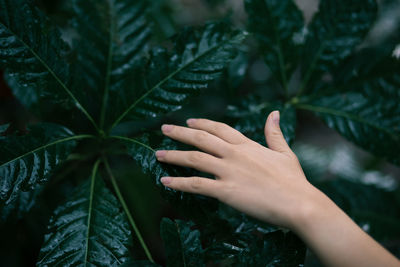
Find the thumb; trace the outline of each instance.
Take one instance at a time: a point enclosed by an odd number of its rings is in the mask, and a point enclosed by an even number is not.
[[[264,130],[265,135],[268,146],[271,149],[278,152],[290,152],[291,150],[283,136],[282,132],[279,125],[280,117],[279,111],[274,111],[269,114],[269,115],[266,122]]]

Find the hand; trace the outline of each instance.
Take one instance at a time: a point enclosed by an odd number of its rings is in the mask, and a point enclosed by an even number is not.
[[[279,127],[279,111],[274,111],[269,115],[265,125],[265,136],[269,149],[249,139],[238,131],[225,124],[205,119],[190,119],[186,122],[190,128],[172,125],[162,125],[162,132],[167,136],[178,141],[195,146],[205,152],[195,151],[161,150],[156,152],[157,159],[162,162],[189,167],[215,175],[216,180],[200,177],[162,177],[161,182],[166,186],[177,190],[205,195],[215,198],[247,214],[270,223],[286,227],[293,228],[304,208],[320,196],[320,192],[307,181],[297,158],[287,144]]]
[[[216,198],[225,203],[241,211],[266,222],[286,227],[297,233],[314,252],[326,266],[400,266],[400,262],[379,244],[370,237],[360,228],[338,207],[325,195],[309,183],[304,174],[297,158],[286,143],[279,126],[279,111],[274,111],[268,116],[264,132],[269,149],[247,138],[236,130],[225,124],[205,119],[190,119],[186,122],[190,128],[171,125],[163,125],[162,130],[165,135],[176,140],[195,146],[203,151],[157,151],[156,156],[159,161],[193,168],[216,175],[215,180],[201,177],[162,177],[161,181],[164,185],[177,190],[205,195]]]

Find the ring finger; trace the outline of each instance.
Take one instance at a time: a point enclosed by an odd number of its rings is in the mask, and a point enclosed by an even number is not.
[[[191,151],[169,150],[160,150],[156,152],[157,160],[168,163],[181,166],[193,168],[201,171],[213,174],[217,176],[221,176],[222,164],[222,160],[209,154],[203,152],[197,151]]]

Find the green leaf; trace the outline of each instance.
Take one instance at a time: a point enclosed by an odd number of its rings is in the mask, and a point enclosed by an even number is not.
[[[109,93],[119,94],[124,90],[131,89],[131,85],[127,83],[133,70],[133,67],[147,49],[147,44],[151,31],[150,24],[146,18],[148,1],[141,0],[137,1],[75,0],[73,3],[74,19],[72,24],[79,34],[79,38],[75,43],[74,47],[77,53],[74,68],[74,83],[75,87],[82,88],[86,95],[84,98],[89,104],[94,102],[97,106],[96,113],[100,115],[100,127],[102,128],[105,122],[107,106],[114,106],[109,103]],[[96,101],[92,101],[94,97]]]
[[[4,79],[6,82],[8,87],[12,90],[12,93],[24,107],[30,110],[34,109],[39,102],[39,100],[41,97],[40,92],[37,91],[39,90],[29,90],[26,86],[22,86],[18,81],[15,76],[11,76],[6,73],[5,72]]]
[[[246,0],[245,5],[248,16],[248,28],[250,32],[253,32],[255,36],[260,43],[262,53],[267,64],[274,76],[278,79],[286,91],[287,89],[287,84],[293,70],[296,68],[299,55],[299,46],[294,43],[295,34],[300,32],[304,25],[302,13],[297,7],[295,3],[291,0],[278,1],[274,0]]]
[[[94,166],[91,178],[86,181],[76,189],[75,193],[68,199],[68,201],[56,209],[50,221],[49,228],[39,255],[38,266],[68,265],[78,265],[117,266],[130,259],[128,247],[132,246],[131,234],[128,222],[126,216],[117,200],[110,191],[106,188],[104,183],[97,173],[99,161]]]
[[[205,266],[204,261],[202,257],[203,250],[201,246],[200,236],[200,232],[197,230],[193,230],[190,228],[194,226],[194,223],[190,222],[186,222],[181,220],[177,220],[173,221],[167,218],[163,218],[160,226],[161,236],[163,240],[166,252],[167,262],[167,266]]]
[[[8,206],[18,195],[21,191],[33,190],[37,185],[45,183],[50,177],[54,169],[63,163],[76,144],[76,140],[91,137],[87,135],[75,135],[69,130],[61,126],[53,124],[46,124],[42,123],[28,128],[28,134],[20,136],[16,135],[0,137],[0,197],[1,201],[5,201]]]
[[[130,260],[132,261],[128,261],[120,265],[122,267],[160,267],[160,265],[153,263],[149,261],[140,260],[136,261],[137,260]]]
[[[320,76],[323,73],[330,72],[336,67],[353,52],[356,46],[360,44],[370,29],[375,20],[377,13],[377,5],[375,0],[352,0],[346,1],[340,4],[333,0],[321,0],[319,6],[319,11],[314,17],[308,28],[308,34],[304,49],[302,70],[303,76],[303,82],[301,86],[300,91],[304,89],[308,91],[313,91],[307,87],[309,81]]]
[[[246,248],[237,256],[239,265],[258,266],[304,266],[304,263],[306,248],[301,240],[291,232],[276,231],[271,233],[266,234],[261,242],[256,242],[250,243],[248,247]]]
[[[217,206],[217,201],[214,199],[200,195],[181,192],[167,187],[163,186],[159,179],[163,176],[179,176],[188,177],[197,175],[198,176],[206,176],[207,175],[192,169],[159,162],[155,155],[155,151],[160,149],[167,150],[187,150],[187,146],[183,146],[177,142],[173,141],[168,138],[161,138],[153,134],[145,134],[137,138],[132,138],[120,136],[110,136],[123,142],[127,149],[127,153],[134,159],[143,172],[151,175],[155,184],[160,187],[162,197],[168,200],[174,208],[178,210],[190,218],[198,220],[203,220],[208,217],[208,213],[214,211]]]
[[[265,146],[266,144],[264,130],[265,123],[268,116],[273,110],[280,110],[280,126],[286,140],[290,144],[292,143],[295,137],[296,121],[296,111],[294,107],[290,105],[284,105],[277,101],[274,103],[261,102],[255,97],[250,97],[241,101],[239,105],[233,106],[235,105],[228,106],[228,116],[231,117],[236,118],[237,122],[235,123],[234,128],[246,135],[249,138]]]
[[[13,201],[12,201],[6,206],[4,202],[0,204],[1,215],[1,219],[5,221],[11,218],[21,219],[26,213],[30,211],[33,206],[37,203],[37,199],[41,192],[42,192],[43,188],[42,186],[37,186],[32,190],[25,192],[19,192]]]
[[[221,204],[218,214],[218,219],[213,218],[210,223],[201,227],[201,236],[206,251],[205,255],[207,262],[218,263],[223,266],[303,266],[306,248],[303,242],[296,236],[287,230],[280,230],[276,227],[257,220],[237,211],[230,207]]]
[[[190,96],[196,94],[202,89],[206,88],[208,84],[217,78],[234,54],[234,47],[244,38],[244,34],[240,32],[231,30],[225,24],[220,23],[216,24],[209,24],[199,31],[189,28],[175,38],[173,53],[168,53],[163,49],[154,49],[148,62],[143,62],[144,68],[138,68],[133,75],[132,79],[131,89],[124,94],[119,92],[118,102],[113,104],[114,109],[121,111],[117,119],[113,123],[112,127],[116,126],[119,122],[128,116],[135,119],[146,117],[155,117],[159,114],[173,111],[179,109],[184,102]]]
[[[68,45],[61,39],[59,31],[50,24],[49,21],[37,8],[33,7],[31,1],[17,0],[0,0],[0,67],[5,68],[9,76],[16,80],[26,90],[34,90],[33,95],[40,96],[44,95],[49,96],[61,103],[71,102],[79,108],[91,122],[95,125],[93,119],[75,96],[76,91],[70,89],[70,83],[69,64],[64,60],[64,56],[68,51]]]
[[[352,70],[357,74],[343,81],[342,89],[338,92],[329,92],[325,95],[321,95],[297,106],[299,108],[312,111],[322,118],[328,126],[335,129],[346,138],[377,156],[383,157],[396,164],[400,164],[400,156],[398,152],[400,148],[400,75],[397,70],[400,68],[400,62],[392,58],[382,60],[382,61],[372,67],[367,67],[361,66]]]

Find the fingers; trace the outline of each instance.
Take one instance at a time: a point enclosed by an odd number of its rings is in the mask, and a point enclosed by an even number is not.
[[[234,144],[238,144],[243,143],[248,139],[244,135],[235,129],[226,124],[206,119],[188,119],[187,122],[188,126],[192,128],[205,131],[222,139],[229,143]]]
[[[194,176],[196,177],[161,177],[161,181],[164,185],[173,189],[186,192],[199,194],[216,198],[218,194],[219,190],[218,189],[220,185],[220,181]]]
[[[209,133],[205,131],[184,127],[173,125],[166,125],[166,124],[162,126],[162,133],[171,138],[184,143],[195,146],[200,149],[204,151],[221,157],[229,153],[230,149],[229,144],[218,137]]]
[[[189,151],[167,150],[169,151],[164,150],[160,150],[155,153],[158,161],[164,162],[173,164],[192,168],[219,176],[223,170],[222,165],[222,160],[209,154],[203,152],[197,151]]]
[[[283,136],[282,132],[279,125],[280,118],[279,111],[274,111],[269,114],[269,115],[266,122],[264,131],[265,133],[266,141],[268,145],[269,148],[273,150],[278,152],[285,153],[291,152],[291,150]]]

